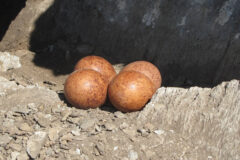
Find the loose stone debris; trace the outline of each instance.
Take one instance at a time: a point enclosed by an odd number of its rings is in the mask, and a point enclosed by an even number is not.
[[[43,83],[41,85],[37,84],[22,85],[18,83],[5,73],[14,72],[14,69],[4,71],[0,78],[0,159],[12,159],[16,160],[39,159],[47,159],[51,160],[62,159],[81,159],[85,160],[98,159],[117,159],[126,160],[149,159],[155,160],[162,159],[240,159],[240,136],[239,132],[240,128],[240,84],[238,80],[233,80],[228,82],[224,82],[213,88],[206,88],[192,87],[187,89],[170,87],[163,87],[159,88],[151,100],[142,111],[130,113],[124,113],[114,110],[109,111],[101,108],[97,109],[83,110],[77,109],[69,105],[65,100],[61,98],[59,91],[51,89]],[[57,88],[63,87],[63,83],[61,83]]]

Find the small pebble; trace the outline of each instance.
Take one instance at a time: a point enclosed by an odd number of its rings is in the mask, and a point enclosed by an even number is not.
[[[137,160],[138,158],[138,153],[132,150],[128,153],[128,156],[129,160]]]

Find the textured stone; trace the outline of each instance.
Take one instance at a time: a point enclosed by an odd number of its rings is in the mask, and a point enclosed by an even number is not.
[[[45,127],[49,126],[51,122],[52,118],[51,114],[43,114],[42,112],[38,112],[34,117],[34,118],[38,123],[40,126]]]
[[[33,130],[32,126],[31,128],[27,123],[23,123],[19,124],[18,128],[23,131],[30,132],[34,131]]]
[[[108,131],[111,131],[115,129],[117,127],[113,124],[111,123],[107,123],[103,125],[106,127],[104,128]]]
[[[72,111],[69,109],[65,109],[67,110],[63,110],[61,111],[62,121],[65,121],[68,117],[69,116],[71,115]]]
[[[0,146],[6,146],[12,139],[10,136],[5,134],[5,135],[0,136]]]
[[[39,154],[41,150],[41,149],[44,145],[46,141],[47,137],[47,133],[46,132],[38,131],[33,134],[35,135],[32,135],[29,139],[27,143],[27,153],[32,157],[30,158],[36,159]]]
[[[19,60],[19,57],[12,55],[7,52],[0,52],[0,71],[6,71],[10,69],[19,68],[21,67],[21,64]]]
[[[17,156],[17,160],[29,160],[29,158],[26,152],[21,152],[23,153],[19,153],[21,154]]]
[[[130,150],[128,154],[128,156],[129,160],[137,160],[138,158],[138,153],[132,150]]]
[[[21,154],[18,152],[12,152],[11,155],[11,160],[17,160],[17,157]]]
[[[19,144],[14,143],[10,143],[12,144],[9,144],[9,147],[15,151],[16,151],[20,152],[23,148],[23,146]]]
[[[17,87],[17,89],[11,90],[3,97],[0,96],[0,108],[4,108],[6,110],[13,109],[11,108],[16,108],[16,112],[21,112],[25,114],[28,114],[31,110],[35,112],[35,111],[30,108],[29,106],[27,107],[28,104],[43,105],[47,106],[56,104],[61,103],[57,93],[48,89],[42,87],[34,86],[28,86],[26,87]],[[4,80],[3,83],[3,92],[5,92],[4,89],[6,84],[9,85],[9,84],[12,85],[9,81],[9,83]],[[2,84],[0,80],[0,82],[0,93],[1,91],[1,86]],[[8,101],[3,101],[6,99],[8,99]],[[8,106],[7,108],[4,106]],[[20,111],[24,109],[24,111]],[[9,87],[8,87],[8,88],[12,89]]]
[[[159,89],[150,102],[139,114],[137,120],[139,125],[149,121],[156,126],[164,126],[164,128],[153,131],[159,135],[164,134],[164,129],[168,129],[172,135],[177,133],[184,137],[191,136],[191,141],[197,144],[199,149],[207,144],[208,148],[205,149],[206,153],[210,148],[214,148],[213,156],[217,159],[238,159],[239,156],[240,138],[239,132],[240,128],[239,123],[240,125],[240,84],[239,80],[231,80],[233,81],[223,83],[211,89],[207,88],[192,87],[188,89],[169,87],[167,88],[163,87]],[[198,150],[202,157],[207,157],[209,156],[202,151]]]
[[[6,91],[9,90],[15,90],[21,88],[21,86],[18,86],[15,82],[7,80],[6,78],[0,76],[0,97],[4,95],[6,95]],[[0,100],[0,106],[2,102]]]
[[[92,118],[87,118],[89,119],[84,119],[80,124],[80,128],[83,130],[87,130],[93,127],[97,120],[98,119]]]
[[[54,142],[59,138],[59,133],[61,132],[62,128],[58,127],[54,127],[56,128],[50,128],[48,134],[49,139]]]

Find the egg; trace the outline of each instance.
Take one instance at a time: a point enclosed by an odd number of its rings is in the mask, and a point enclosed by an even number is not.
[[[121,72],[113,79],[109,85],[108,90],[108,96],[110,101],[114,107],[121,111],[126,112],[137,111],[142,109],[145,105],[151,98],[155,90],[154,84],[152,82],[148,77],[143,74],[139,72],[133,71],[124,71],[126,72]]]
[[[137,61],[130,63],[124,67],[122,71],[120,72],[127,71],[136,71],[142,73],[148,77],[153,83],[155,86],[155,90],[159,88],[161,86],[162,80],[160,72],[158,68],[153,64],[149,62],[145,61]]]
[[[109,62],[105,59],[101,57],[92,55],[93,56],[87,56],[78,61],[76,65],[75,66],[74,70],[91,69],[92,69],[100,73],[106,78],[108,82],[110,82],[116,74],[115,69],[113,67],[110,62]]]
[[[85,70],[79,70],[75,71],[69,75],[65,82],[64,87],[64,94],[68,102],[77,108],[85,109],[94,108],[100,107],[105,102],[107,95],[107,91],[108,83],[104,77],[99,72],[92,70],[87,69]]]

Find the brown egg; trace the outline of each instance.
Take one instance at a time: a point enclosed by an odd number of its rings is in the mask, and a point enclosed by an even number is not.
[[[101,57],[97,56],[87,56],[78,61],[76,65],[74,70],[91,69],[92,69],[100,73],[110,82],[116,74],[116,73],[112,65],[105,59]]]
[[[124,71],[126,72],[121,72],[113,79],[109,85],[108,90],[108,95],[109,99],[113,106],[114,106],[121,111],[125,112],[136,111],[142,109],[146,103],[150,100],[155,90],[154,84],[151,81],[148,77],[143,74],[139,72],[133,71]]]
[[[121,72],[125,71],[129,71],[131,70],[136,71],[142,73],[147,76],[151,81],[152,79],[153,84],[155,85],[155,89],[157,89],[161,86],[162,80],[160,72],[157,67],[153,64],[149,62],[145,61],[136,61],[134,62],[133,62],[125,66]]]
[[[64,92],[65,96],[69,103],[78,108],[84,109],[101,107],[100,106],[105,102],[107,95],[107,88],[108,84],[105,78],[99,72],[92,70],[77,70],[70,74],[66,81],[64,85]]]

